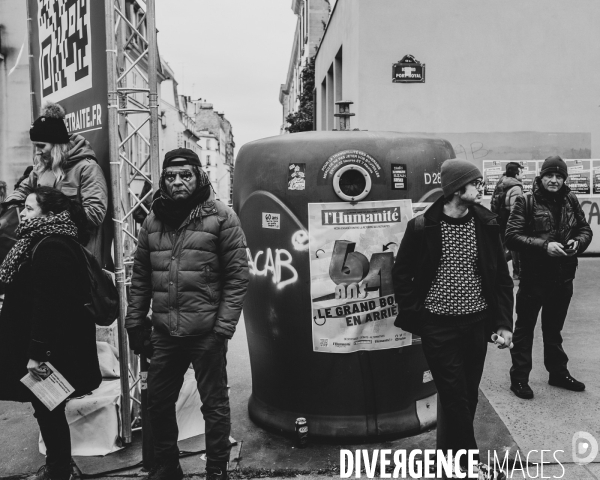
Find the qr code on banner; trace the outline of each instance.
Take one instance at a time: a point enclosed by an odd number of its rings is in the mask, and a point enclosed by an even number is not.
[[[40,50],[40,57],[39,61],[42,93],[43,100],[57,102],[92,87],[91,31],[90,26],[90,0],[38,0],[38,19]]]

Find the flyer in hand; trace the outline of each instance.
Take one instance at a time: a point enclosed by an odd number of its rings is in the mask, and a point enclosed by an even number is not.
[[[43,378],[39,380],[35,378],[29,373],[22,378],[21,382],[34,393],[43,404],[51,411],[64,401],[68,396],[72,394],[75,390],[69,383],[49,362],[41,363],[39,368],[45,371]]]

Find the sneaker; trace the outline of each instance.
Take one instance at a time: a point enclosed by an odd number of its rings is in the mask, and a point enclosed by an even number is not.
[[[183,472],[179,463],[177,460],[177,463],[161,464],[157,464],[152,468],[147,476],[142,478],[142,480],[182,480],[184,476]]]
[[[524,399],[531,399],[535,396],[532,390],[529,386],[527,382],[512,381],[511,383],[510,390],[518,397]]]
[[[580,392],[585,390],[585,384],[579,381],[578,381],[569,374],[559,375],[552,375],[551,373],[548,383],[552,386],[554,386],[566,389],[572,391]]]
[[[228,480],[228,475],[227,468],[220,467],[214,466],[206,466],[206,480]]]
[[[488,465],[480,462],[477,466],[478,470],[478,480],[506,480],[507,478],[506,474],[500,470],[496,470],[496,469]]]

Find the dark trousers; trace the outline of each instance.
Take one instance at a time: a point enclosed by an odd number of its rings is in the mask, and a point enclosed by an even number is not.
[[[55,409],[51,411],[40,401],[35,396],[32,400],[32,405],[34,409],[34,416],[36,417],[46,448],[46,464],[53,479],[61,480],[69,478],[71,469],[70,465],[71,461],[71,446],[70,431],[65,412],[66,401],[58,405]]]
[[[230,449],[230,407],[227,389],[226,360],[227,341],[213,332],[201,336],[177,338],[160,332],[155,329],[152,335],[153,354],[149,368],[148,379],[148,401],[150,418],[154,440],[154,450],[157,463],[170,463],[178,461],[179,453],[177,444],[178,432],[176,417],[176,402],[183,383],[183,378],[191,362],[193,366],[202,404],[201,409],[205,422],[207,462],[228,462]]]
[[[528,382],[530,373],[532,369],[532,352],[535,327],[540,309],[542,310],[542,328],[544,348],[544,364],[549,374],[569,374],[567,367],[568,357],[563,349],[561,332],[564,325],[573,291],[573,284],[572,280],[565,282],[545,282],[538,279],[522,279],[516,298],[516,306],[517,318],[513,338],[514,347],[510,351],[513,365],[510,371],[511,381]]]
[[[479,384],[482,376],[487,349],[487,334],[484,320],[474,324],[461,326],[427,323],[424,327],[422,338],[423,350],[436,386],[446,422],[443,444],[438,444],[437,448],[442,450],[477,449],[473,425],[478,399]]]

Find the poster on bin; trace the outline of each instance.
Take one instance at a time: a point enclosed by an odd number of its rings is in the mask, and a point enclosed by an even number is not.
[[[385,201],[360,202],[354,205],[345,202],[308,204],[309,245],[311,284],[313,350],[317,352],[340,353],[349,353],[361,350],[376,350],[396,348],[412,344],[412,335],[393,325],[398,312],[393,289],[392,269],[396,255],[408,221],[413,217],[411,200],[389,200]]]

